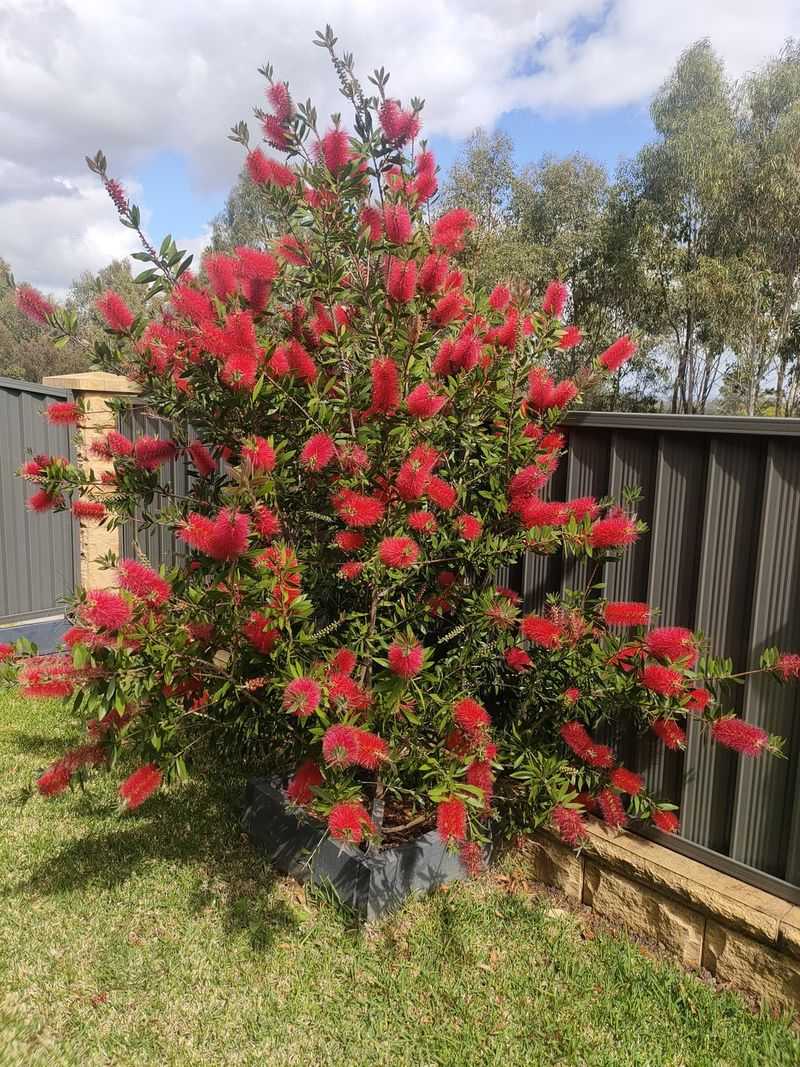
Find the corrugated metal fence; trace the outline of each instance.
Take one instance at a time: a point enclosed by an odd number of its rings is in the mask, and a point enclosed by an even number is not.
[[[72,593],[79,574],[77,526],[68,512],[43,517],[32,513],[24,506],[37,487],[16,477],[16,471],[29,456],[42,453],[74,459],[72,435],[69,427],[50,425],[42,416],[42,408],[52,401],[68,399],[68,391],[0,377],[0,623],[19,622],[63,613],[63,599]]]
[[[628,484],[642,489],[640,512],[650,529],[618,564],[608,564],[604,578],[610,599],[644,600],[661,609],[660,622],[700,629],[709,639],[716,654],[731,656],[738,671],[757,666],[762,648],[773,644],[786,651],[800,651],[800,420],[591,413],[574,413],[565,422],[570,448],[548,491],[554,500],[589,495],[618,497]],[[800,688],[758,678],[737,689],[732,703],[744,718],[786,738],[786,759],[741,760],[701,739],[691,725],[687,753],[668,753],[658,741],[621,736],[616,739],[632,766],[646,774],[648,784],[681,807],[682,839],[675,847],[799,901],[800,843]],[[580,586],[586,575],[586,563],[528,556],[518,576],[528,607],[541,606],[546,593]]]

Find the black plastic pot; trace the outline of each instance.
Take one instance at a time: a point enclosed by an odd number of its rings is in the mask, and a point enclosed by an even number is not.
[[[277,870],[289,874],[302,882],[332,887],[341,902],[352,909],[363,919],[376,919],[397,908],[410,893],[426,893],[439,885],[468,878],[457,854],[447,849],[433,830],[410,842],[369,855],[330,839],[325,826],[319,822],[305,818],[289,805],[277,779],[254,778],[248,781],[243,827]]]

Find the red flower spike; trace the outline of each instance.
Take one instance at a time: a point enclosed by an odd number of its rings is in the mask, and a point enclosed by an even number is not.
[[[154,763],[149,763],[137,769],[121,784],[118,791],[125,807],[129,810],[134,810],[147,800],[161,785],[162,773]]]
[[[616,341],[607,349],[603,352],[599,358],[599,364],[611,373],[615,372],[636,353],[637,347],[635,343],[627,336],[623,336]]]
[[[171,596],[172,590],[171,584],[150,567],[138,561],[129,559],[121,561],[118,568],[121,587],[139,599],[146,600],[152,604],[160,605],[167,602]]]
[[[312,760],[308,760],[299,766],[287,784],[286,793],[288,799],[293,803],[299,805],[309,805],[314,798],[313,789],[323,783],[323,774],[317,763]]]
[[[699,656],[694,635],[690,630],[682,627],[660,627],[649,632],[645,638],[645,647],[651,656],[670,662],[683,662],[689,667],[693,667],[697,662]]]
[[[16,288],[15,297],[15,302],[19,311],[31,321],[39,325],[46,325],[50,316],[55,312],[55,306],[49,301],[36,289],[24,284]]]
[[[717,719],[712,725],[711,734],[718,743],[743,755],[754,757],[761,755],[769,743],[769,735],[762,729],[756,725],[735,717]]]
[[[314,146],[314,154],[316,159],[324,164],[334,176],[349,163],[352,158],[352,153],[349,143],[349,138],[346,132],[340,129],[332,128]]]
[[[562,636],[560,627],[549,620],[535,614],[531,614],[522,619],[521,628],[523,636],[539,647],[550,649],[558,648]]]
[[[635,796],[639,794],[644,787],[644,780],[640,775],[624,767],[617,767],[611,771],[609,777],[611,785],[621,792],[630,796]]]
[[[437,832],[442,841],[447,845],[458,844],[466,840],[467,832],[467,812],[463,801],[455,796],[437,804]]]
[[[479,741],[484,738],[491,725],[491,719],[487,711],[477,702],[471,698],[464,698],[456,703],[453,708],[453,719],[464,735],[475,741]]]
[[[44,414],[50,424],[59,425],[77,425],[81,417],[81,411],[79,407],[76,403],[69,401],[57,401],[48,405],[44,410]]]
[[[194,466],[197,472],[200,477],[209,477],[217,472],[217,465],[212,455],[206,446],[200,440],[195,440],[188,446],[187,450]]]
[[[116,632],[123,628],[132,619],[132,610],[130,604],[119,594],[107,589],[91,590],[87,595],[86,602],[80,608],[81,619],[87,624],[98,629],[112,632]]]
[[[683,748],[686,742],[686,736],[684,731],[681,727],[675,720],[663,718],[658,718],[651,724],[651,728],[669,750],[677,750]]]
[[[654,826],[663,832],[668,833],[677,833],[679,826],[679,821],[677,815],[673,812],[660,809],[654,809],[651,814],[651,820]]]
[[[581,812],[576,809],[571,809],[558,804],[553,809],[550,816],[553,829],[564,842],[572,847],[576,847],[584,839],[588,836],[588,831]]]
[[[400,401],[399,371],[396,363],[390,358],[373,360],[370,369],[372,385],[372,399],[369,414],[377,414],[392,415],[397,411]]]
[[[463,251],[465,234],[476,227],[476,221],[473,215],[467,210],[463,208],[456,208],[439,217],[434,224],[431,231],[431,242],[433,247],[441,249],[449,253]]]
[[[392,204],[385,206],[383,214],[383,227],[387,240],[394,244],[404,245],[411,239],[412,233],[411,219],[407,208],[401,204]]]
[[[324,433],[318,433],[310,438],[304,446],[300,454],[300,463],[310,471],[318,471],[324,469],[336,457],[336,447],[332,438]]]
[[[635,521],[622,513],[610,515],[594,523],[589,533],[588,540],[593,548],[617,548],[626,546],[636,541],[638,537]]]
[[[421,643],[404,640],[398,640],[391,644],[388,650],[387,655],[390,670],[400,678],[409,679],[418,675],[422,667],[424,659],[424,651]]]
[[[483,524],[477,517],[467,514],[463,514],[457,518],[455,524],[458,531],[463,539],[470,542],[478,539],[483,531]]]
[[[603,609],[603,617],[608,625],[626,627],[647,625],[650,618],[650,608],[645,602],[631,602],[621,601],[619,602],[608,602]]]
[[[328,816],[328,827],[330,835],[333,839],[356,845],[361,843],[365,834],[371,835],[376,832],[375,827],[369,815],[363,805],[355,803],[340,803],[333,807]]]
[[[336,492],[332,498],[333,505],[340,518],[350,527],[369,527],[374,525],[382,519],[385,511],[385,504],[376,497],[361,494],[348,489]]]
[[[562,282],[555,280],[550,282],[546,290],[542,305],[542,310],[548,315],[557,318],[561,316],[565,307],[569,293],[566,285]]]
[[[683,692],[684,684],[683,675],[678,671],[663,666],[659,664],[650,664],[643,669],[640,676],[642,686],[659,695],[667,697],[679,696]]]
[[[261,655],[268,655],[274,648],[280,635],[278,630],[270,626],[269,621],[263,614],[257,611],[252,611],[242,630],[243,634],[248,641]]]
[[[534,663],[527,652],[523,649],[515,647],[507,650],[504,655],[505,660],[508,666],[514,671],[521,672],[528,669]]]
[[[110,330],[123,333],[128,331],[133,323],[135,318],[134,314],[127,305],[122,297],[114,291],[109,290],[96,300],[95,306]]]
[[[414,388],[406,399],[406,406],[409,414],[416,418],[425,419],[431,418],[440,412],[448,401],[448,397],[435,394],[429,385],[423,382]]]
[[[315,680],[308,677],[300,677],[291,681],[284,689],[283,704],[284,709],[292,712],[300,718],[309,717],[318,707],[321,699],[321,688]]]
[[[414,297],[416,288],[417,276],[416,263],[412,260],[402,260],[390,255],[387,262],[387,279],[386,286],[389,297],[399,303],[409,303]]]
[[[615,829],[622,829],[627,823],[627,816],[620,800],[616,793],[609,789],[603,789],[597,794],[596,801],[603,821],[609,826]]]
[[[107,516],[107,511],[104,504],[100,502],[80,499],[73,501],[71,509],[73,515],[80,520],[103,521]]]
[[[389,537],[382,540],[378,546],[378,555],[381,561],[385,566],[396,569],[405,569],[412,566],[418,560],[420,553],[419,545],[413,539],[406,537]]]

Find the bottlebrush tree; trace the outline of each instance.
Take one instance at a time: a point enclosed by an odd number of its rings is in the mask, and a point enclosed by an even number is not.
[[[117,293],[105,293],[96,304],[108,334],[96,353],[97,365],[138,381],[148,411],[164,420],[166,439],[109,434],[93,448],[109,467],[100,479],[56,457],[34,456],[21,472],[36,485],[29,505],[37,512],[70,508],[82,522],[157,524],[175,533],[179,565],[157,574],[141,556],[118,563],[118,588],[77,592],[65,651],[44,657],[3,646],[6,670],[29,696],[62,696],[88,725],[88,737],[40,776],[37,788],[48,796],[125,757],[138,768],[119,787],[124,805],[135,808],[166,781],[184,777],[190,757],[210,773],[220,753],[244,753],[284,776],[288,798],[348,843],[387,840],[432,826],[473,865],[493,825],[528,829],[548,822],[571,844],[581,841],[586,809],[618,827],[634,816],[673,831],[678,819],[595,733],[622,720],[652,731],[671,749],[683,745],[686,717],[696,718],[716,741],[752,756],[778,746],[761,729],[725,713],[721,688],[731,677],[689,630],[658,626],[645,603],[609,603],[595,585],[530,612],[503,579],[527,551],[589,557],[599,567],[616,558],[642,531],[630,496],[621,502],[547,499],[547,485],[563,451],[562,414],[598,376],[616,371],[634,352],[634,343],[623,336],[571,380],[554,382],[546,368],[553,353],[583,344],[578,326],[564,322],[569,290],[556,280],[542,296],[512,282],[487,294],[474,290],[458,263],[475,223],[466,209],[436,214],[437,167],[420,134],[422,102],[405,107],[387,94],[388,74],[376,70],[366,93],[328,29],[315,42],[328,51],[355,119],[348,130],[337,114],[326,124],[265,67],[267,111],[256,111],[267,146],[254,146],[243,122],[230,135],[244,149],[247,172],[282,225],[263,245],[205,255],[199,275],[168,237],[157,251],[141,234],[139,213],[98,152],[88,165],[104,184],[124,224],[141,235],[152,314],[134,316]],[[75,324],[27,289],[19,304],[62,338]],[[182,497],[162,477],[164,463],[181,454],[192,465],[191,491]],[[766,653],[762,668],[789,677],[797,674],[800,659]],[[44,413],[53,421],[81,424],[80,406],[55,403]]]

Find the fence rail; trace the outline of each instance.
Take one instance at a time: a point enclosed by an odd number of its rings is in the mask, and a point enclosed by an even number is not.
[[[63,599],[72,593],[79,574],[78,543],[75,524],[69,512],[48,516],[46,521],[26,509],[26,502],[37,488],[16,477],[16,471],[26,459],[35,454],[62,455],[74,461],[74,448],[70,427],[50,425],[40,414],[49,401],[68,399],[69,391],[0,377],[0,623],[14,623],[63,613]]]

